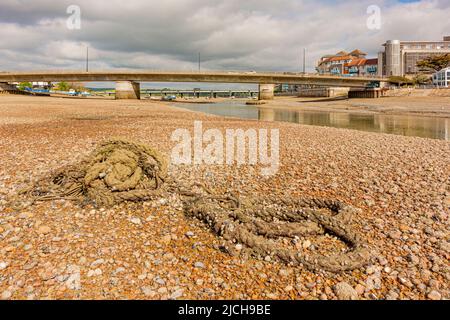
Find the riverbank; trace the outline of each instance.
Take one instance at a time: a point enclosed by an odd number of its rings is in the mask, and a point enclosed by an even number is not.
[[[385,97],[377,99],[360,99],[332,98],[308,98],[286,97],[277,97],[273,100],[262,106],[262,108],[274,108],[298,110],[313,111],[340,112],[347,112],[369,114],[415,115],[450,118],[450,97],[439,97],[435,96],[419,97],[401,96],[399,97]]]
[[[220,299],[337,299],[349,294],[358,299],[449,299],[448,235],[450,143],[443,141],[276,122],[262,122],[225,118],[187,111],[158,102],[61,99],[40,97],[2,96],[0,102],[0,295],[3,299]],[[100,142],[115,136],[120,136],[148,144],[169,156],[174,143],[171,139],[172,131],[181,128],[192,130],[195,120],[203,121],[203,129],[280,129],[280,170],[274,177],[262,178],[258,166],[170,166],[168,175],[184,183],[202,182],[218,195],[229,190],[241,195],[260,196],[289,194],[295,197],[312,197],[336,199],[361,209],[354,213],[352,226],[367,238],[373,257],[368,266],[344,273],[311,272],[301,267],[292,267],[278,262],[228,256],[219,249],[221,242],[201,221],[186,217],[180,206],[180,199],[175,196],[141,204],[123,204],[110,208],[82,207],[74,202],[63,200],[40,203],[19,211],[7,205],[7,200],[24,187],[64,165],[81,160]],[[315,254],[331,240],[327,237],[316,236],[300,240],[299,252],[304,255]]]

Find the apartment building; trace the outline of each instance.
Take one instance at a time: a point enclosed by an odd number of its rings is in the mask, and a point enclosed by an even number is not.
[[[384,51],[378,53],[378,75],[383,76],[399,76],[412,75],[417,73],[421,70],[417,67],[417,62],[423,60],[428,57],[446,53],[450,53],[450,36],[445,36],[442,41],[411,41],[389,40],[384,44]]]

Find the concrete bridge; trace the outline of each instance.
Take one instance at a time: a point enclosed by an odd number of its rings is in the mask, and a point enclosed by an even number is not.
[[[111,71],[96,71],[90,72],[68,71],[11,72],[0,72],[0,83],[21,82],[29,81],[50,82],[70,81],[77,82],[116,82],[116,99],[140,99],[140,82],[197,82],[220,83],[246,83],[259,85],[259,99],[264,100],[273,99],[274,95],[274,84],[301,84],[334,87],[364,88],[371,83],[380,83],[387,80],[381,78],[359,77],[354,77],[324,76],[313,74],[284,73],[228,72],[175,72],[153,71],[123,71],[113,70]]]

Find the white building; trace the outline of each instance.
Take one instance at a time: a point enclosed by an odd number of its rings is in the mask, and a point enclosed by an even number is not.
[[[433,74],[433,84],[439,87],[449,87],[450,85],[450,67],[443,69]]]

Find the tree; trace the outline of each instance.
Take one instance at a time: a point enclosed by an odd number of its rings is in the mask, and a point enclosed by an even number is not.
[[[447,54],[442,54],[430,56],[428,57],[423,60],[417,62],[417,66],[420,70],[421,71],[432,72],[436,72],[441,70],[450,66],[450,53],[445,53]]]
[[[20,90],[23,91],[27,88],[32,88],[33,86],[31,82],[22,82],[16,87]]]
[[[413,79],[414,84],[419,85],[429,84],[431,81],[431,77],[424,74],[417,74]]]
[[[70,85],[66,82],[59,82],[56,87],[58,91],[69,91],[70,89]]]
[[[410,79],[406,77],[398,76],[392,76],[387,80],[392,84],[394,84],[398,86],[408,85],[412,85],[414,84],[413,80]]]

